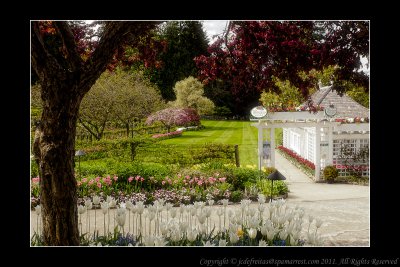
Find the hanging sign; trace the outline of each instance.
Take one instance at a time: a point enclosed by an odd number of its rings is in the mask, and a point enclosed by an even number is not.
[[[262,118],[266,116],[267,114],[267,110],[262,106],[256,106],[258,107],[254,107],[251,111],[252,112],[250,112],[253,117],[258,118]]]

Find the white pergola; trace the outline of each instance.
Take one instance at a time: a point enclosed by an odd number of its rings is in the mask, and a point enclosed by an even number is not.
[[[369,123],[346,123],[336,122],[334,118],[326,116],[324,111],[320,111],[316,113],[311,113],[308,111],[297,111],[295,112],[277,112],[269,113],[261,119],[250,119],[259,122],[251,124],[251,125],[258,128],[258,166],[260,171],[262,167],[264,133],[268,129],[270,129],[271,150],[270,159],[270,166],[275,168],[275,128],[315,127],[316,138],[315,139],[315,156],[316,160],[315,167],[315,174],[314,181],[320,181],[321,166],[321,146],[325,146],[326,152],[324,155],[324,166],[331,165],[333,162],[333,132],[347,132],[351,133],[358,132],[369,137]]]

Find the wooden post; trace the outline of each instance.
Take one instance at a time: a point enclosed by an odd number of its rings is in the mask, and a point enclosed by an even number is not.
[[[236,167],[240,167],[239,152],[237,143],[234,147],[235,149],[235,157]]]
[[[273,126],[270,130],[270,135],[271,145],[270,150],[271,148],[270,162],[271,160],[271,167],[275,167],[275,129]]]
[[[315,147],[315,180],[317,183],[320,179],[320,173],[321,161],[320,157],[321,157],[320,149],[321,133],[321,129],[318,123],[315,129]]]

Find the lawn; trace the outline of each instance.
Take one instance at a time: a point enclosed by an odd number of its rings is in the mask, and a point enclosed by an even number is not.
[[[191,144],[218,143],[239,145],[239,151],[240,163],[243,167],[248,164],[252,165],[257,163],[257,128],[251,126],[252,121],[218,121],[204,120],[201,122],[206,128],[198,131],[187,131],[180,137],[164,140],[163,143],[168,144],[186,145]],[[282,130],[281,128],[276,130],[277,143]]]

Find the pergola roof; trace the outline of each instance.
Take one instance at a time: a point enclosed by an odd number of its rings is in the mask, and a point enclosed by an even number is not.
[[[369,118],[369,109],[364,107],[345,94],[343,96],[339,96],[337,92],[332,90],[332,86],[326,86],[321,88],[311,96],[314,104],[322,106],[325,108],[332,104],[334,105],[337,111],[335,118],[349,118],[347,117],[353,118],[358,117]]]

